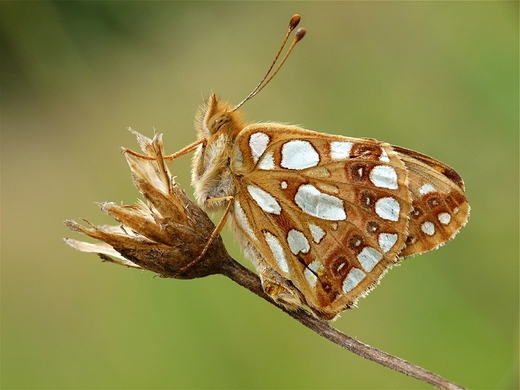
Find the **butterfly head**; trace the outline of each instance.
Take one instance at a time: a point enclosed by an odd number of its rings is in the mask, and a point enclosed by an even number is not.
[[[234,138],[244,126],[241,121],[241,114],[229,104],[221,101],[222,100],[213,93],[209,98],[200,108],[195,120],[195,126],[200,140],[201,139],[207,139],[223,133],[227,133]]]

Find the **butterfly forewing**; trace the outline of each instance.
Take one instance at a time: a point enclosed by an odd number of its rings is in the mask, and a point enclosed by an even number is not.
[[[409,232],[405,248],[401,251],[400,258],[433,250],[451,239],[467,222],[470,208],[464,190],[464,184],[460,176],[450,167],[430,157],[414,151],[399,147],[394,147],[399,157],[405,164],[409,177],[409,187],[412,197],[412,209],[410,216]]]
[[[411,209],[411,195],[408,189],[408,172],[404,164],[390,145],[369,139],[359,139],[322,134],[294,127],[273,124],[249,125],[239,133],[235,143],[234,159],[230,167],[238,176],[235,204],[240,210],[234,214],[237,228],[253,242],[269,265],[283,277],[289,279],[304,296],[307,304],[316,314],[330,319],[352,305],[372,288],[389,267],[395,263],[406,241],[408,220]]]

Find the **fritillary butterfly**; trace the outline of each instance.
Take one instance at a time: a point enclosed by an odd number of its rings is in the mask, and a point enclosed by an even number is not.
[[[451,239],[467,222],[470,208],[466,198],[462,179],[452,168],[428,156],[372,139],[362,139],[318,133],[298,127],[274,123],[245,124],[241,121],[238,108],[262,89],[278,71],[295,45],[305,35],[305,30],[299,29],[289,50],[270,78],[266,81],[290,35],[301,18],[296,14],[291,20],[286,37],[268,72],[252,93],[234,108],[213,95],[200,109],[196,118],[197,141],[168,158],[173,159],[194,150],[192,182],[199,205],[208,212],[224,209],[224,214],[209,242],[218,234],[228,218],[236,236],[261,277],[264,290],[275,301],[290,309],[306,307],[318,317],[329,320],[356,304],[357,300],[375,287],[383,275],[403,258],[435,249]]]

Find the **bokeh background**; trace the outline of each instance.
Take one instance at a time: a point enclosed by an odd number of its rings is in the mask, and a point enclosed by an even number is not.
[[[470,388],[518,388],[519,267],[518,249],[518,139],[519,133],[518,2],[4,2],[0,3],[2,180],[1,386],[9,388],[429,388],[424,384],[359,358],[326,341],[220,275],[195,281],[164,280],[142,272],[100,262],[97,256],[76,252],[62,243],[61,237],[83,238],[65,229],[62,220],[85,218],[96,224],[112,223],[93,203],[103,200],[133,204],[138,197],[119,147],[137,148],[128,126],[150,136],[154,128],[163,133],[168,152],[174,152],[194,140],[193,116],[200,102],[214,91],[235,104],[250,92],[268,67],[293,13],[300,13],[308,33],[278,76],[262,93],[243,107],[247,120],[299,124],[317,131],[360,137],[372,137],[429,154],[455,167],[465,180],[472,209],[470,222],[454,241],[435,252],[403,261],[356,309],[344,313],[334,325],[348,334]],[[190,193],[188,156],[170,166],[182,186]],[[225,239],[232,255],[246,265],[236,242],[226,230]]]

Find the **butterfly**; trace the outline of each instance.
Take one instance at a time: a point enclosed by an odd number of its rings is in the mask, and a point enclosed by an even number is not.
[[[371,291],[390,268],[406,257],[436,249],[452,238],[467,222],[470,208],[465,193],[463,180],[451,167],[423,154],[368,138],[361,139],[315,132],[299,127],[275,123],[248,124],[243,122],[238,108],[262,89],[276,74],[296,44],[305,34],[305,29],[299,29],[287,53],[272,75],[267,79],[291,33],[300,21],[299,15],[293,15],[283,43],[266,75],[249,96],[236,106],[232,106],[213,94],[199,110],[195,120],[198,140],[167,158],[171,160],[190,152],[195,152],[192,165],[192,182],[198,204],[207,212],[223,210],[223,215],[200,258],[228,220],[246,255],[251,260],[260,276],[264,290],[273,300],[289,309],[307,308],[317,317],[327,320],[334,319],[341,312],[356,305],[357,300]]]

